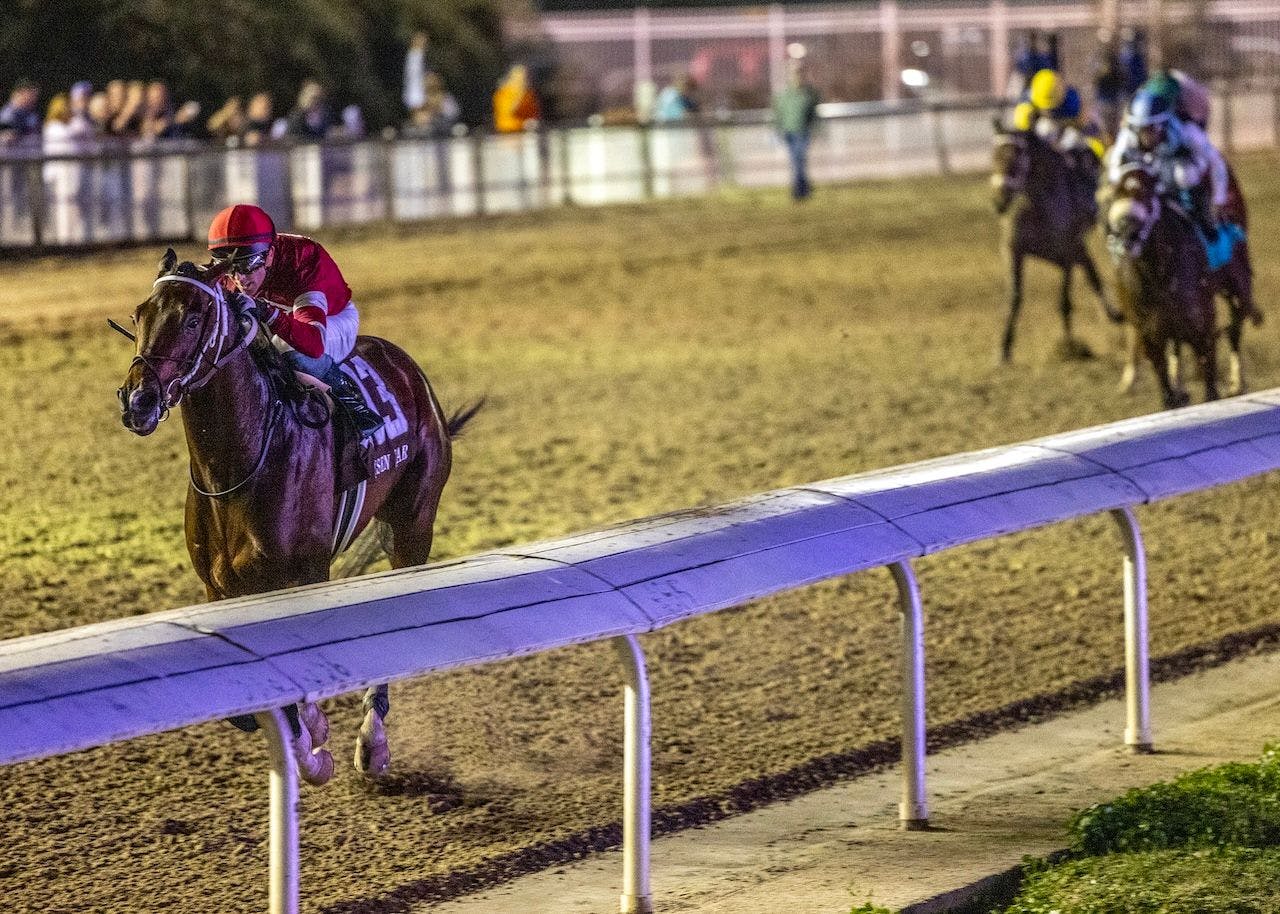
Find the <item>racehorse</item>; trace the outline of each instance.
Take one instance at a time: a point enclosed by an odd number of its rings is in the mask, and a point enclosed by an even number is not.
[[[1108,245],[1115,261],[1118,297],[1140,345],[1155,371],[1166,409],[1185,405],[1191,400],[1176,370],[1171,371],[1171,355],[1176,363],[1176,346],[1187,345],[1193,350],[1203,376],[1206,400],[1218,399],[1215,296],[1218,285],[1209,266],[1207,253],[1190,217],[1158,193],[1158,176],[1138,162],[1123,167],[1112,187],[1112,199],[1107,212]],[[1233,342],[1233,356],[1238,359],[1238,327]]]
[[[395,457],[373,462],[374,472],[363,485],[361,505],[335,490],[335,433],[323,406],[297,383],[262,329],[251,298],[224,292],[221,282],[225,267],[179,263],[172,249],[165,253],[150,295],[134,312],[136,353],[118,393],[123,425],[141,437],[151,434],[171,409],[181,404],[190,462],[185,521],[187,548],[211,601],[329,580],[329,564],[338,547],[337,515],[343,509],[346,544],[375,517],[390,528],[389,558],[394,568],[423,564],[429,557],[436,511],[451,468],[451,441],[481,405],[477,404],[446,419],[424,374],[404,351],[377,337],[359,336],[349,365],[358,365],[363,375],[376,374],[374,409],[384,414],[384,426],[371,441]],[[332,754],[320,747],[328,737],[328,722],[318,705],[306,704],[285,709],[293,729],[293,749],[302,778],[319,785],[333,776]],[[365,714],[356,743],[356,768],[372,779],[386,773],[390,758],[383,721],[388,709],[387,687],[381,684],[365,694]],[[244,730],[257,729],[251,717],[231,720]]]
[[[1059,306],[1063,327],[1062,352],[1069,357],[1088,357],[1089,349],[1073,337],[1071,287],[1074,266],[1080,266],[1108,318],[1116,323],[1122,318],[1109,299],[1084,241],[1096,219],[1096,204],[1093,198],[1096,175],[1088,174],[1031,131],[1009,131],[997,119],[995,129],[991,182],[996,212],[1001,215],[1002,234],[1001,247],[1009,274],[1009,308],[1001,348],[1001,361],[1011,361],[1016,324],[1022,304],[1024,261],[1029,255],[1055,264],[1062,272]]]
[[[1245,235],[1234,246],[1229,261],[1212,275],[1218,291],[1227,301],[1229,320],[1225,329],[1229,347],[1227,394],[1233,396],[1244,392],[1247,388],[1241,355],[1241,344],[1244,321],[1248,319],[1257,327],[1264,319],[1253,298],[1253,276],[1248,247],[1248,215],[1247,208],[1233,169],[1228,166],[1228,187],[1227,200],[1220,213],[1225,223],[1237,225]],[[1129,328],[1127,357],[1120,384],[1120,391],[1128,392],[1134,387],[1137,377],[1137,365],[1141,343],[1138,334]],[[1169,354],[1169,371],[1175,387],[1181,384],[1181,361],[1176,350]]]

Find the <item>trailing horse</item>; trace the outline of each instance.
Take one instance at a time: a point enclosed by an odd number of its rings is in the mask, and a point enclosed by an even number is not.
[[[1069,357],[1088,357],[1089,349],[1073,337],[1071,291],[1073,268],[1079,265],[1109,319],[1116,322],[1122,318],[1108,298],[1084,240],[1096,221],[1096,204],[1093,198],[1097,172],[1090,174],[1083,161],[1071,161],[1031,131],[1008,131],[996,120],[991,181],[996,212],[1001,215],[1001,248],[1009,273],[1009,309],[1000,351],[1001,361],[1011,361],[1016,323],[1022,306],[1024,259],[1032,256],[1055,264],[1062,272],[1059,306],[1063,329],[1062,351]]]
[[[1217,327],[1214,298],[1218,287],[1203,243],[1190,216],[1158,193],[1157,175],[1136,162],[1122,169],[1112,187],[1112,197],[1107,214],[1108,244],[1116,263],[1117,293],[1126,317],[1132,325],[1138,342],[1155,372],[1166,408],[1183,406],[1191,401],[1175,368],[1178,346],[1187,345],[1193,351],[1203,377],[1206,401],[1219,397],[1216,352]],[[1243,317],[1233,310],[1233,361],[1238,365],[1239,324]]]
[[[223,268],[180,263],[169,249],[149,297],[135,310],[136,352],[119,392],[123,425],[140,436],[150,435],[169,411],[180,403],[191,464],[185,518],[187,548],[210,601],[326,581],[332,557],[376,517],[390,528],[389,558],[394,568],[423,564],[429,556],[437,507],[451,468],[451,442],[480,404],[446,419],[425,375],[405,352],[379,338],[360,336],[347,366],[385,422],[372,441],[364,480],[342,492],[335,485],[336,434],[321,403],[300,388],[259,324],[251,299],[224,294],[220,284]],[[302,777],[312,783],[325,783],[334,771],[331,753],[319,747],[327,740],[328,723],[317,704],[285,709],[294,730],[294,751]],[[382,775],[390,764],[383,721],[388,710],[387,687],[369,689],[355,754],[356,767],[370,778]],[[232,721],[250,731],[257,726],[251,717]]]

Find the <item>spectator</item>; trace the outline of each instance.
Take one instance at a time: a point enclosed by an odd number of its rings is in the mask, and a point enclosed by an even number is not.
[[[9,101],[0,111],[0,147],[22,147],[33,148],[39,146],[41,138],[41,127],[39,114],[37,108],[39,90],[35,83],[21,79],[13,88]]]
[[[1028,32],[1015,57],[1014,64],[1007,90],[1008,97],[1015,98],[1022,96],[1035,73],[1045,69],[1056,70],[1058,39],[1056,35],[1046,35],[1035,28]]]
[[[90,101],[93,94],[93,88],[91,83],[87,81],[78,81],[71,88],[69,94],[70,122],[70,129],[71,135],[83,144],[96,137],[98,130],[89,112]]]
[[[120,104],[114,109],[111,130],[113,135],[123,138],[137,137],[140,132],[146,92],[145,84],[140,79],[120,84]],[[108,84],[109,98],[112,92],[112,84]]]
[[[296,105],[288,117],[288,135],[304,141],[315,142],[325,139],[334,125],[334,119],[323,89],[319,83],[313,80],[306,80],[301,87]]]
[[[460,109],[453,95],[448,92],[438,74],[430,72],[426,75],[424,101],[422,106],[412,111],[405,132],[410,135],[437,138],[448,137],[459,120]]]
[[[88,199],[83,194],[89,189],[85,182],[84,166],[79,160],[54,160],[43,163],[44,196],[51,238],[60,243],[84,241]],[[87,151],[84,138],[76,136],[73,130],[71,105],[68,94],[60,93],[49,102],[42,133],[44,155],[52,157],[75,155]]]
[[[1118,53],[1120,71],[1124,75],[1126,99],[1134,94],[1148,79],[1148,70],[1145,34],[1140,30],[1126,28],[1122,33],[1122,41]]]
[[[246,127],[246,119],[243,102],[240,96],[236,95],[229,98],[208,120],[206,128],[211,138],[223,144],[237,144]]]
[[[100,140],[108,136],[112,119],[110,101],[106,91],[93,93],[87,104],[87,116],[91,126],[93,136]]]
[[[696,97],[696,82],[687,74],[682,74],[659,92],[653,107],[653,121],[657,123],[672,123],[684,121],[701,109]]]
[[[792,172],[792,198],[797,201],[807,199],[812,192],[807,170],[807,157],[812,128],[817,116],[818,93],[808,80],[805,65],[801,59],[789,60],[787,86],[775,96],[773,104],[775,126],[785,142],[789,155]]]
[[[273,105],[270,95],[265,92],[258,92],[250,98],[245,114],[245,120],[241,136],[243,144],[250,147],[258,146],[275,138],[273,131]]]
[[[503,81],[496,89],[493,96],[495,130],[500,133],[510,133],[519,132],[536,123],[541,118],[541,107],[538,97],[529,84],[527,67],[522,64],[514,64]]]
[[[63,92],[54,96],[47,107],[46,116],[42,130],[42,136],[44,153],[49,156],[56,156],[72,154],[76,151],[71,132],[71,110],[68,95]]]
[[[402,99],[406,110],[411,115],[426,104],[428,76],[432,74],[428,59],[429,37],[425,31],[419,30],[413,34],[405,57]]]
[[[350,104],[343,108],[341,114],[341,123],[340,132],[343,137],[350,139],[364,139],[367,132],[362,110],[357,104]]]
[[[157,80],[146,85],[144,100],[139,121],[139,134],[145,140],[169,139],[172,135],[174,128],[174,115],[168,87],[164,82]]]
[[[106,101],[107,132],[114,134],[113,124],[125,106],[127,90],[125,81],[118,79],[107,82],[104,91]]]

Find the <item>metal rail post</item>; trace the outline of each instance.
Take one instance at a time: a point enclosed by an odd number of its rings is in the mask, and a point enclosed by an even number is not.
[[[1153,749],[1150,723],[1149,684],[1149,649],[1145,550],[1138,521],[1130,508],[1125,507],[1110,512],[1120,530],[1125,546],[1124,571],[1124,601],[1126,677],[1126,726],[1124,738],[1125,745],[1134,753],[1150,753]]]
[[[625,697],[623,855],[623,889],[620,899],[620,914],[651,914],[653,907],[650,883],[651,785],[650,742],[651,726],[650,697],[645,658],[635,635],[626,635],[612,640],[623,662],[626,674]]]
[[[269,847],[269,914],[297,914],[299,907],[298,775],[290,744],[291,729],[283,710],[274,709],[254,715],[266,736],[272,763],[269,792],[270,816]]]
[[[903,789],[899,812],[900,825],[905,830],[927,830],[929,816],[925,779],[926,734],[923,612],[918,583],[913,568],[907,559],[889,566],[897,586],[902,623],[903,643],[903,682],[902,705],[903,727]]]

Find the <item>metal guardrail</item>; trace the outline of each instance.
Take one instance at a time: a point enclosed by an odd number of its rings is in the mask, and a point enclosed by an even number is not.
[[[79,155],[0,157],[0,251],[55,251],[201,238],[214,213],[230,202],[255,202],[269,210],[283,229],[307,232],[334,226],[519,212],[565,205],[598,205],[706,194],[723,187],[784,187],[791,177],[787,154],[764,111],[721,117],[710,114],[693,124],[579,125],[507,135],[478,134],[434,139],[403,138],[244,148],[180,146]],[[990,161],[991,116],[1002,107],[997,99],[943,102],[827,104],[810,146],[810,175],[817,184],[988,168]],[[1213,135],[1226,152],[1280,145],[1280,89],[1242,88],[1217,93]]]
[[[235,715],[257,713],[272,747],[270,893],[272,912],[295,912],[298,905],[297,776],[287,745],[281,705],[322,699],[390,681],[610,638],[619,649],[626,674],[623,913],[652,911],[649,871],[650,711],[647,676],[638,634],[767,595],[867,569],[887,566],[896,581],[903,618],[903,779],[900,818],[905,828],[921,828],[929,817],[925,778],[925,679],[922,600],[911,560],[956,546],[1101,512],[1111,513],[1122,533],[1127,690],[1125,744],[1136,751],[1150,750],[1145,555],[1133,507],[1280,469],[1280,394],[1279,389],[1001,447],[760,494],[731,504],[651,518],[588,533],[445,563],[107,622],[0,642],[0,764],[47,757]]]

